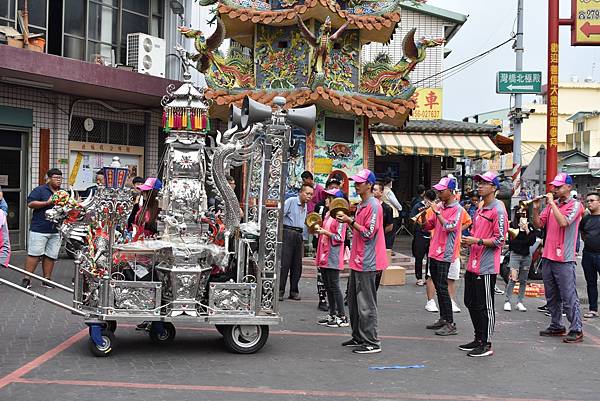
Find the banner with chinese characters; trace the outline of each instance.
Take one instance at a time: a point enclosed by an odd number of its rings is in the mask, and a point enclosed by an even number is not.
[[[415,102],[416,106],[410,119],[415,120],[425,120],[442,119],[442,88],[418,88],[415,92],[412,98]]]

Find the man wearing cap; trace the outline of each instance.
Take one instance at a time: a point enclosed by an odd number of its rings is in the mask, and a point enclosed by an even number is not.
[[[302,271],[302,260],[304,248],[303,239],[304,241],[303,232],[307,211],[308,204],[313,196],[313,187],[306,183],[301,186],[298,196],[290,197],[285,201],[283,211],[283,243],[281,269],[281,276],[279,292],[279,301],[283,301],[288,275],[290,276],[290,288],[289,299],[300,301],[301,299],[298,286]]]
[[[440,312],[440,319],[434,323],[425,327],[435,330],[435,335],[446,336],[458,334],[453,318],[452,301],[448,289],[448,274],[450,265],[459,256],[459,246],[461,238],[461,218],[465,210],[461,207],[454,194],[457,186],[456,179],[452,177],[443,177],[438,184],[433,186],[442,204],[430,203],[431,214],[423,214],[417,222],[426,231],[434,230],[430,240],[429,255],[429,271],[437,294]]]
[[[567,343],[581,342],[583,338],[579,299],[576,290],[575,282],[576,274],[576,244],[579,223],[582,217],[583,209],[581,203],[572,198],[570,194],[573,182],[572,177],[565,173],[559,173],[551,183],[551,192],[546,194],[547,206],[540,215],[540,200],[533,202],[533,221],[535,228],[546,228],[546,237],[542,257],[542,271],[547,307],[552,319],[550,326],[546,329],[539,332],[540,336],[563,336],[567,334],[563,341]],[[562,323],[561,305],[570,323],[568,335]]]
[[[376,281],[377,271],[384,270],[388,267],[383,226],[383,212],[378,200],[373,197],[372,189],[376,179],[374,173],[367,169],[363,169],[357,174],[351,177],[354,182],[356,193],[361,197],[361,201],[357,207],[354,219],[342,212],[338,212],[337,218],[339,222],[348,224],[353,231],[352,242],[349,264],[351,271],[349,280],[348,303],[352,333],[352,338],[341,345],[353,348],[353,353],[364,354],[377,353],[381,352],[381,345],[377,335],[377,304]]]
[[[468,351],[467,356],[474,357],[483,357],[493,355],[491,340],[495,324],[494,290],[497,274],[499,274],[501,250],[504,243],[508,226],[508,217],[504,203],[496,199],[496,192],[500,186],[500,182],[496,173],[490,171],[474,177],[477,184],[477,191],[483,202],[482,206],[475,212],[470,236],[463,237],[462,244],[470,247],[470,253],[466,268],[465,279],[464,302],[469,311],[474,329],[474,341],[458,346],[461,350]]]

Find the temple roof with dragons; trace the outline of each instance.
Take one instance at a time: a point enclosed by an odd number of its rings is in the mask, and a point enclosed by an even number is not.
[[[275,26],[296,25],[296,15],[300,15],[304,21],[313,18],[322,22],[329,16],[333,27],[339,29],[347,20],[350,24],[349,29],[362,29],[361,41],[366,44],[371,41],[385,43],[389,41],[395,30],[397,24],[400,20],[400,0],[384,1],[355,1],[352,6],[333,0],[284,0],[270,3],[258,0],[221,0],[218,6],[218,12],[225,25],[230,37],[239,37],[245,34],[253,34],[253,25],[258,23]]]
[[[379,122],[399,126],[403,126],[416,105],[411,98],[415,89],[408,77],[417,64],[426,58],[426,48],[443,45],[444,39],[416,38],[414,29],[407,34],[403,42],[404,57],[395,64],[384,54],[364,63],[361,58],[362,45],[372,42],[388,43],[401,19],[400,8],[401,0],[351,0],[347,2],[340,0],[198,0],[203,5],[216,4],[216,31],[206,39],[201,32],[186,28],[180,29],[185,36],[194,39],[197,55],[187,55],[205,75],[208,85],[205,96],[212,101],[211,116],[227,120],[229,104],[240,106],[245,95],[269,106],[275,96],[283,96],[287,99],[286,108],[315,104],[321,110],[366,117],[373,123]],[[217,49],[225,38],[230,38],[232,42],[227,54],[221,54]],[[419,4],[422,0],[414,0],[410,3]]]

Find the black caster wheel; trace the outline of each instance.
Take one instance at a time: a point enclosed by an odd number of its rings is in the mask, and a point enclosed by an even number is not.
[[[175,328],[173,324],[169,322],[164,322],[161,326],[160,322],[153,322],[150,328],[149,334],[151,341],[155,344],[160,345],[164,345],[172,342],[175,337],[176,333]]]

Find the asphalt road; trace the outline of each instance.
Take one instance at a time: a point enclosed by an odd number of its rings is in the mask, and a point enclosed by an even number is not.
[[[571,345],[563,344],[560,339],[538,337],[538,331],[546,327],[550,319],[535,310],[544,300],[531,298],[525,299],[529,312],[502,312],[503,296],[496,296],[497,324],[493,340],[495,355],[487,358],[468,358],[456,345],[472,340],[472,329],[466,309],[455,317],[460,335],[444,338],[437,337],[423,327],[438,317],[424,310],[424,288],[414,286],[414,278],[409,278],[407,285],[399,287],[381,287],[379,294],[379,328],[383,353],[370,355],[357,355],[339,344],[349,338],[349,328],[329,328],[316,325],[316,320],[323,314],[316,309],[315,281],[303,278],[301,290],[302,301],[284,301],[281,306],[283,325],[273,327],[267,345],[254,355],[238,355],[227,352],[220,336],[213,328],[192,324],[177,324],[177,338],[167,347],[155,347],[144,333],[135,331],[132,326],[119,326],[116,332],[117,342],[114,352],[109,358],[96,358],[89,353],[87,331],[80,318],[0,284],[0,313],[4,318],[0,328],[0,400],[28,401],[77,400],[265,400],[599,400],[600,396],[597,374],[600,369],[600,319],[584,322],[585,338],[583,343]],[[70,283],[72,264],[66,260],[58,263],[55,277],[61,282]],[[55,289],[41,289],[37,282],[34,289],[70,302],[67,294]],[[20,281],[20,277],[9,271],[0,271],[0,277]],[[13,264],[22,265],[23,255],[14,255]],[[378,370],[372,367],[415,367]]]

